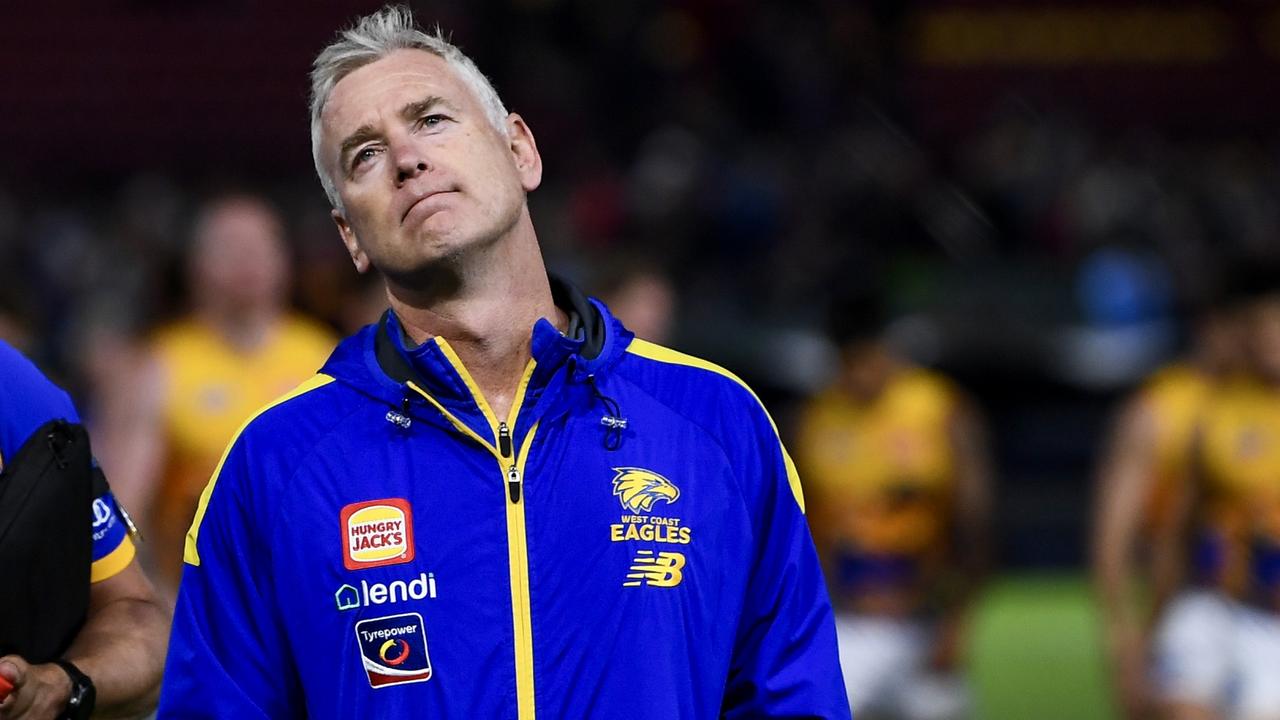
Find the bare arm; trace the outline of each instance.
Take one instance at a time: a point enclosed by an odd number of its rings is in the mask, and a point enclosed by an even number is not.
[[[154,589],[135,561],[120,573],[91,587],[87,620],[65,657],[93,681],[96,689],[96,717],[111,718],[133,717],[150,711],[156,705],[167,643],[171,611],[160,602]],[[0,706],[0,718],[7,720],[43,720],[56,717],[66,705],[71,689],[70,679],[59,666],[52,664],[30,665],[16,655],[0,659],[0,672],[15,685],[12,693]]]
[[[1095,541],[1092,551],[1092,570],[1110,656],[1117,675],[1122,700],[1130,716],[1141,716],[1149,699],[1146,684],[1146,622],[1132,591],[1132,580],[1138,575],[1135,559],[1145,504],[1152,490],[1155,473],[1155,417],[1142,397],[1130,401],[1121,411],[1111,431],[1110,440],[1098,472],[1095,515]]]
[[[1130,591],[1130,581],[1137,574],[1134,561],[1145,502],[1152,489],[1155,461],[1154,419],[1147,405],[1140,398],[1130,402],[1121,412],[1111,432],[1111,438],[1098,473],[1095,515],[1095,541],[1092,551],[1093,573],[1106,622],[1111,629],[1130,633],[1140,628]]]
[[[990,569],[990,530],[992,507],[992,471],[986,427],[978,411],[967,402],[962,402],[950,419],[948,430],[955,463],[954,525],[957,551],[955,581],[944,608],[933,664],[941,669],[949,669],[956,661],[964,636],[973,602]]]
[[[163,417],[162,411],[166,382],[163,366],[158,357],[140,348],[133,350],[133,359],[99,388],[99,406],[103,409],[94,429],[95,453],[107,476],[112,479],[112,490],[117,499],[145,528],[160,481],[164,452]]]
[[[125,717],[154,708],[158,695],[160,678],[163,667],[172,612],[159,598],[154,588],[135,561],[117,576],[91,586],[89,620],[67,653],[67,658],[93,680],[97,689],[97,714],[103,717]]]
[[[956,462],[956,491],[955,518],[960,544],[960,561],[968,576],[979,580],[988,572],[990,564],[990,528],[992,509],[992,473],[987,434],[984,422],[972,406],[965,404],[960,407],[952,418],[950,431]]]

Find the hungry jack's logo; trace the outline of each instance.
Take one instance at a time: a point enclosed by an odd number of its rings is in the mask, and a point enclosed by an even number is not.
[[[388,498],[345,505],[341,512],[341,522],[344,546],[344,566],[349,570],[354,570],[412,562],[415,552],[413,537],[412,515],[409,503],[402,498]]]

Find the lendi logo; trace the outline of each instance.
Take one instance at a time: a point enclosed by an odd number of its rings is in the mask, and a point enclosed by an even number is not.
[[[371,583],[361,579],[358,587],[348,584],[341,585],[334,594],[337,609],[341,611],[390,603],[404,602],[410,600],[420,600],[436,597],[436,581],[434,573],[420,572],[417,577],[410,580],[395,580],[388,583]]]

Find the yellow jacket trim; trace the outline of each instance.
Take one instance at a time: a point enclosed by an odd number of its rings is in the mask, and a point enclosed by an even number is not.
[[[514,636],[517,704],[517,717],[521,720],[534,720],[536,716],[533,671],[534,667],[528,557],[524,501],[513,503],[508,495],[506,506]],[[530,447],[538,426],[536,422],[527,435],[519,451],[516,464],[517,471],[523,480]]]
[[[277,405],[333,382],[333,377],[318,373],[289,392],[261,408],[240,426],[226,448],[200,497],[192,524],[186,536],[184,552],[184,561],[188,564],[199,566],[200,562],[197,546],[198,535],[212,492],[231,449],[249,424],[266,411]]]
[[[407,384],[432,405],[461,432],[485,447],[497,459],[506,505],[506,513],[516,679],[517,713],[518,720],[534,720],[536,716],[534,694],[531,607],[528,572],[528,556],[524,502],[512,502],[508,494],[506,479],[509,459],[503,457],[496,445],[499,429],[495,414],[462,363],[443,338],[437,338],[440,347],[468,388],[494,432],[494,443],[488,442],[450,412],[437,400],[411,381]],[[506,420],[509,430],[513,432],[537,362],[531,359],[523,373]],[[523,480],[529,451],[539,424],[535,423],[519,446],[514,463],[516,471]]]
[[[805,511],[803,491],[797,470],[778,433],[776,424],[752,389],[733,373],[711,362],[670,349],[635,337],[628,347],[626,351],[645,358],[665,363],[683,365],[702,369],[724,376],[748,391],[764,411],[778,440],[786,471],[788,483],[801,512]]]
[[[498,425],[498,421],[494,412],[478,386],[461,360],[449,343],[442,337],[433,338],[441,351],[452,365],[472,395],[480,410],[495,432],[495,440]],[[519,406],[513,404],[513,409]]]
[[[467,425],[457,418],[438,401],[414,382],[410,380],[407,385],[421,396],[446,417],[455,428],[484,447],[500,461],[501,457],[494,444],[479,435]]]

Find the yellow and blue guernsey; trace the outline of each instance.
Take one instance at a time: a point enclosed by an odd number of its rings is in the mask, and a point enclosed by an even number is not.
[[[712,364],[633,338],[600,304],[557,282],[555,300],[572,318],[567,336],[543,319],[533,329],[530,361],[509,416],[496,418],[448,342],[438,338],[410,348],[393,313],[340,344],[320,374],[253,418],[237,435],[206,490],[190,532],[159,711],[160,717],[688,718],[849,717],[837,656],[833,618],[805,520],[799,480],[762,405],[738,379]]]
[[[1200,422],[1197,462],[1199,530],[1192,559],[1197,582],[1218,588],[1238,598],[1274,611],[1280,610],[1280,389],[1254,380],[1240,379],[1224,385],[1205,405]]]
[[[235,348],[207,323],[190,319],[174,323],[158,333],[151,347],[164,370],[166,388],[162,405],[164,441],[163,473],[147,522],[157,578],[169,587],[176,587],[181,576],[184,539],[200,495],[227,444],[243,421],[262,405],[312,376],[335,346],[336,339],[324,329],[301,317],[288,315],[279,319],[260,346],[249,351]]]
[[[1179,523],[1179,505],[1184,501],[1185,475],[1194,457],[1198,422],[1218,383],[1209,373],[1185,363],[1173,363],[1162,368],[1152,375],[1140,391],[1149,408],[1154,424],[1154,459],[1142,530],[1148,537],[1153,537]]]
[[[938,374],[915,367],[896,371],[877,398],[861,403],[834,386],[818,395],[805,410],[797,449],[813,495],[813,527],[826,555],[831,590],[839,611],[898,615],[918,613],[942,591],[943,575],[956,553],[953,526],[956,462],[949,425],[959,407],[959,395],[950,382]]]
[[[0,469],[17,456],[18,452],[35,432],[50,421],[61,420],[71,423],[80,423],[78,414],[69,396],[41,373],[28,359],[7,343],[0,341]],[[91,582],[100,582],[116,575],[127,567],[135,556],[135,547],[128,533],[127,523],[113,496],[99,474],[95,486],[92,527],[85,530],[92,533],[92,551]],[[95,465],[93,473],[101,472]]]

